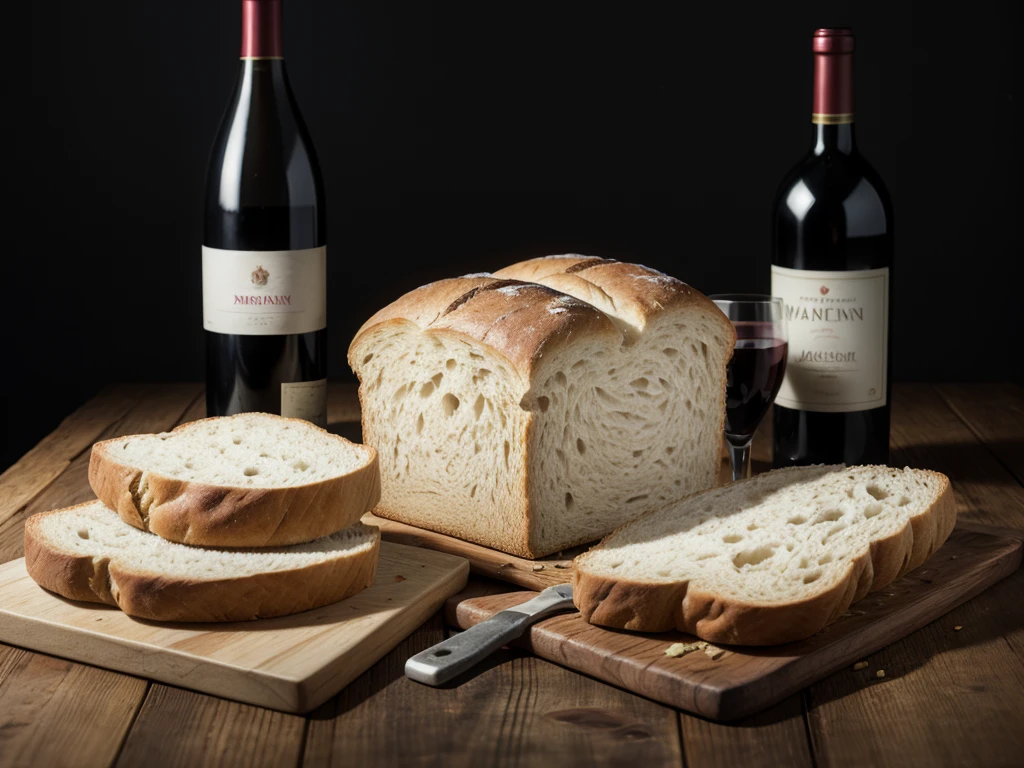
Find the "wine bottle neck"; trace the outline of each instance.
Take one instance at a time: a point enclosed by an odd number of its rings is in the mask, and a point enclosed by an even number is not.
[[[814,78],[812,120],[816,128],[815,154],[834,150],[848,154],[854,151],[853,59],[854,41],[851,29],[818,29],[814,35],[812,49],[814,53]]]
[[[815,133],[814,154],[821,155],[832,152],[836,152],[847,155],[853,154],[856,148],[853,122],[843,124],[815,124]]]
[[[242,0],[242,36],[241,59],[283,59],[282,28],[282,0]]]

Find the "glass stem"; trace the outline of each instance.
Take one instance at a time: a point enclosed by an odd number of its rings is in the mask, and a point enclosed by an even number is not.
[[[732,479],[734,481],[751,478],[751,439],[742,445],[735,445],[730,441],[726,440],[730,457],[732,472]]]

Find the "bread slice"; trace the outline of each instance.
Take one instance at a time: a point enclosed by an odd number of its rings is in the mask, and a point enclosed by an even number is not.
[[[845,467],[838,465],[779,470],[693,496],[624,525],[574,562],[574,601],[585,619],[596,625],[651,632],[679,629],[715,643],[762,645],[784,643],[809,637],[843,614],[852,603],[922,564],[948,538],[957,517],[949,479],[937,472],[876,466]]]
[[[25,523],[25,557],[28,574],[41,586],[68,599],[115,605],[130,616],[159,621],[216,622],[249,620],[293,614],[342,600],[373,584],[380,542],[379,529],[360,523],[310,543],[280,548],[250,551],[204,549],[170,542],[127,525],[98,500],[77,506],[33,515]]]
[[[355,523],[380,499],[380,482],[376,451],[372,447],[355,444],[304,421],[259,413],[248,413],[230,417],[212,418],[185,424],[168,433],[120,437],[94,445],[89,470],[89,481],[98,498],[119,513],[123,521],[177,543],[216,547],[260,547],[289,545],[313,540],[337,532]]]
[[[540,557],[567,547],[595,541],[630,519],[713,485],[718,471],[727,366],[736,339],[732,325],[711,301],[684,283],[647,267],[569,254],[512,264],[494,275],[474,275],[432,283],[403,296],[368,320],[351,344],[348,360],[359,377],[364,439],[380,451],[382,497],[375,514],[525,557]]]

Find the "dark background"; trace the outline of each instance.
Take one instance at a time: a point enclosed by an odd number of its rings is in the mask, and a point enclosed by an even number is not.
[[[1018,352],[1020,304],[1020,133],[1015,95],[1019,3],[975,1],[943,15],[939,3],[880,2],[692,3],[460,3],[285,0],[285,46],[291,80],[319,153],[328,199],[330,366],[333,377],[350,377],[344,354],[353,332],[372,311],[417,285],[440,277],[492,269],[534,255],[572,251],[643,262],[679,277],[705,292],[768,290],[770,207],[777,182],[810,145],[811,34],[816,26],[853,24],[857,35],[856,96],[858,142],[889,186],[897,217],[892,373],[896,380],[1024,380]],[[200,278],[202,196],[208,152],[235,78],[240,34],[239,0],[99,2],[52,0],[14,5],[5,36],[18,51],[5,68],[5,123],[14,135],[6,145],[3,266],[5,347],[2,469],[108,382],[120,380],[199,380],[204,376]]]

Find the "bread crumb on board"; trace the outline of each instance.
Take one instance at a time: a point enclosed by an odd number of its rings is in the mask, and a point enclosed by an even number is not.
[[[885,670],[883,669],[878,669],[875,674],[876,678],[884,678],[885,676]]]
[[[541,564],[537,564],[532,567],[532,570],[536,572],[539,571],[544,570],[545,566]]]
[[[704,652],[713,660],[716,660],[724,655],[726,652],[725,650],[707,642],[704,648]]]
[[[665,655],[672,657],[680,657],[697,650],[703,650],[712,660],[716,660],[726,654],[725,650],[705,641],[698,641],[690,643],[675,643],[669,646],[665,651]]]
[[[868,661],[862,661],[855,663],[853,667],[854,671],[857,671],[865,668],[869,666]]]
[[[675,643],[669,646],[665,651],[665,655],[672,657],[680,657],[686,654],[704,647],[704,640],[692,643]]]
[[[956,625],[953,627],[954,631],[958,631],[962,630],[963,626],[961,625]]]

